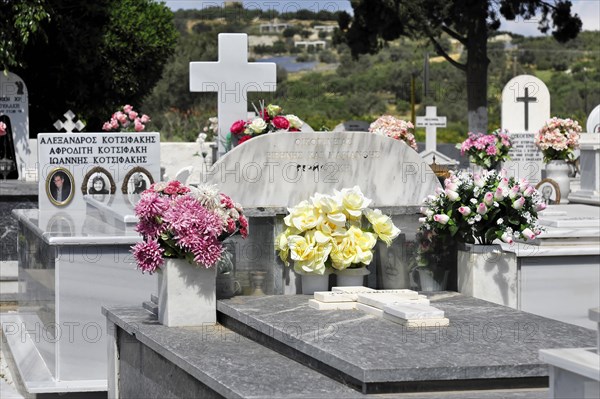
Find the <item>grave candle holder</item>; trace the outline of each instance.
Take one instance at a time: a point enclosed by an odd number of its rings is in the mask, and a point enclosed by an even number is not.
[[[252,296],[260,296],[265,295],[263,288],[264,281],[266,276],[266,272],[262,271],[252,271],[250,273],[252,286],[253,288]]]
[[[4,181],[8,175],[16,170],[16,165],[14,160],[8,159],[6,156],[1,159],[0,160],[0,175],[1,173]]]

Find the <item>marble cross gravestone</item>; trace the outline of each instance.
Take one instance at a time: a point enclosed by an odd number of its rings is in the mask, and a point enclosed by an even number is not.
[[[35,159],[31,159],[32,152],[30,147],[29,136],[29,126],[28,93],[27,88],[23,80],[14,73],[8,72],[8,74],[0,73],[0,121],[4,122],[7,126],[7,131],[12,135],[5,135],[0,140],[2,157],[7,159],[6,166],[10,163],[11,171],[7,176],[8,179],[16,179],[25,180],[26,169],[35,168]]]
[[[80,131],[86,126],[81,120],[74,122],[76,115],[70,110],[63,115],[66,119],[65,122],[58,120],[53,125],[59,132],[62,128],[68,133],[72,133],[74,129]]]
[[[219,38],[219,60],[215,62],[190,62],[190,92],[218,92],[218,120],[219,128],[218,155],[222,156],[226,151],[225,144],[227,134],[232,123],[238,120],[246,118],[248,106],[247,92],[273,92],[276,88],[276,63],[248,63],[248,38],[246,34],[240,34],[220,33]]]
[[[420,153],[421,157],[431,165],[435,161],[436,164],[449,165],[457,165],[456,161],[437,151],[437,128],[443,128],[447,125],[445,116],[437,116],[437,107],[433,106],[427,106],[425,116],[420,116],[416,118],[416,127],[426,127],[426,147],[424,151]]]
[[[524,178],[533,183],[541,181],[541,172],[544,166],[542,154],[535,144],[535,135],[550,117],[550,95],[547,87],[541,80],[534,76],[528,75],[520,75],[510,80],[505,86],[502,92],[501,127],[509,131],[513,145],[509,153],[511,160],[504,163],[504,168],[508,170],[509,174],[518,178]]]

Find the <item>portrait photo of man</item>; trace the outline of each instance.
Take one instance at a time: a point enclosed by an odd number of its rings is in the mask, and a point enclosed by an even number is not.
[[[61,206],[68,204],[71,200],[73,195],[72,188],[72,179],[69,172],[65,170],[57,170],[50,174],[47,183],[47,189],[49,198],[53,204]]]

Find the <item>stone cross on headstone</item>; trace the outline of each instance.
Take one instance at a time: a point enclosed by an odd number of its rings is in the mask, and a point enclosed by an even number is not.
[[[218,92],[218,115],[219,131],[218,152],[220,157],[226,152],[225,143],[231,124],[237,120],[246,119],[248,110],[247,99],[247,92],[273,92],[276,88],[276,63],[248,63],[248,36],[244,34],[236,34],[222,33],[218,35],[219,45],[219,58],[217,62],[190,62],[190,92]]]
[[[550,116],[550,95],[547,86],[537,77],[530,75],[519,75],[508,82],[502,92],[501,124],[502,128],[507,130],[511,133],[537,133],[541,128]]]
[[[416,127],[426,127],[426,151],[436,151],[437,133],[437,127],[446,127],[446,116],[437,116],[437,107],[433,106],[426,106],[426,113],[424,117],[416,117]]]
[[[80,120],[73,122],[73,119],[77,116],[70,110],[63,114],[67,121],[63,122],[58,119],[53,125],[59,132],[62,128],[68,133],[72,133],[74,129],[81,131],[86,125]]]
[[[537,102],[537,98],[533,97],[529,97],[529,88],[525,86],[524,90],[525,94],[523,97],[518,97],[517,96],[516,101],[525,103],[524,104],[524,126],[526,131],[529,130],[529,103],[532,102],[534,103]]]

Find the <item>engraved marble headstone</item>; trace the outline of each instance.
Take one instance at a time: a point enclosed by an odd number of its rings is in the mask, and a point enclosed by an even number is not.
[[[509,175],[526,179],[533,183],[541,181],[541,172],[544,166],[542,153],[535,144],[535,135],[550,117],[550,94],[546,85],[537,77],[530,75],[519,75],[508,82],[502,91],[501,118],[501,127],[509,131],[513,145],[509,153],[511,160],[504,163],[503,167],[508,170]]]
[[[149,187],[150,180],[160,181],[160,133],[142,132],[100,133],[86,132],[84,133],[39,133],[38,138],[39,172],[38,195],[39,209],[57,211],[62,209],[70,211],[86,210],[84,195],[92,193],[83,189],[93,185],[93,180],[97,175],[105,181],[100,196],[106,195],[101,200],[114,205],[123,204],[135,195],[135,184],[137,177],[146,178],[145,188]],[[123,199],[119,201],[111,201],[110,197]],[[60,194],[58,193],[57,181],[61,187]],[[129,209],[129,213],[134,213]]]
[[[220,33],[219,37],[219,60],[215,62],[190,62],[190,92],[218,92],[218,116],[219,132],[218,155],[222,156],[225,152],[225,138],[232,123],[238,120],[246,118],[248,107],[247,92],[272,92],[276,90],[276,63],[248,63],[248,35],[242,34]]]
[[[6,135],[0,138],[0,145],[2,145],[2,158],[6,154],[7,158],[13,161],[16,169],[6,177],[9,179],[25,180],[25,170],[28,168],[34,168],[36,160],[31,159],[31,151],[29,139],[29,126],[28,93],[27,88],[23,80],[16,74],[8,72],[8,74],[0,73],[0,121],[4,122],[7,126],[7,130],[11,135]]]
[[[212,166],[203,176],[203,183],[217,184],[223,192],[234,198],[245,207],[288,207],[308,198],[316,193],[333,193],[334,189],[341,189],[358,185],[365,196],[373,200],[372,206],[420,206],[427,195],[432,194],[439,185],[437,178],[427,163],[404,142],[387,137],[364,132],[282,133],[265,134],[252,139],[233,149]]]

